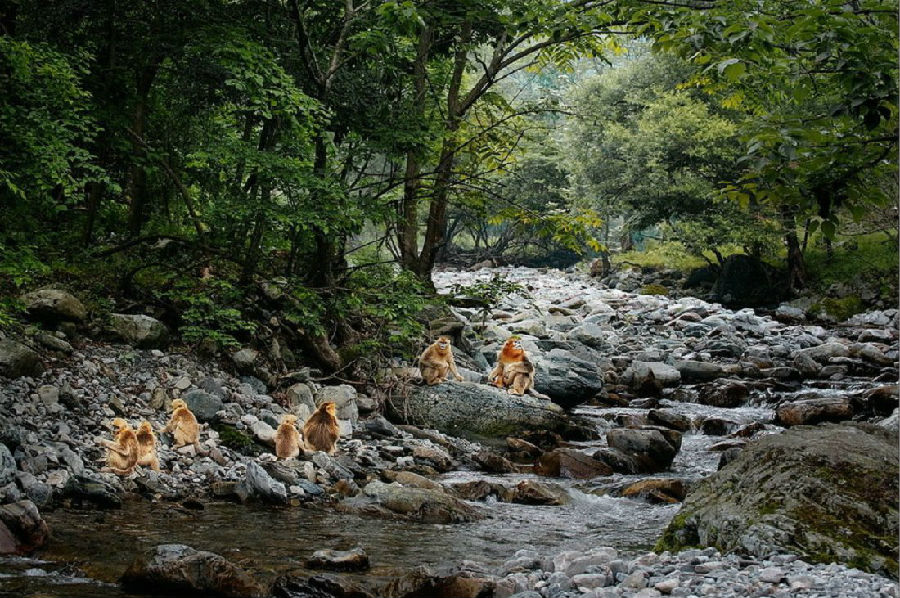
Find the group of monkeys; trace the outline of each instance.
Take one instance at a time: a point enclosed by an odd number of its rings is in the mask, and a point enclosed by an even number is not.
[[[510,394],[524,395],[525,393],[536,394],[534,387],[535,368],[525,352],[520,336],[512,336],[504,344],[498,353],[496,365],[489,375],[488,381],[497,387],[507,389]],[[447,380],[450,373],[459,381],[463,379],[456,367],[451,346],[451,340],[445,336],[441,336],[423,352],[419,358],[419,368],[424,382],[428,385],[439,384]]]
[[[313,451],[323,451],[333,455],[339,435],[339,426],[334,402],[323,402],[307,420],[303,427],[304,444],[296,427],[297,416],[290,414],[283,415],[275,435],[276,456],[281,459],[297,458],[302,448]],[[116,430],[113,441],[102,439],[102,443],[107,449],[107,470],[121,476],[130,475],[137,466],[145,466],[157,471],[161,470],[156,449],[157,440],[149,421],[143,421],[135,431],[127,421],[116,417],[111,424]],[[172,416],[162,432],[172,434],[174,449],[193,444],[198,453],[202,454],[199,443],[200,426],[195,416],[181,398],[172,400]]]
[[[323,402],[304,424],[302,434],[296,429],[297,415],[284,414],[275,434],[275,452],[279,459],[297,458],[302,449],[334,453],[339,434],[335,402]],[[143,421],[135,431],[125,419],[117,418],[111,422],[116,431],[113,441],[103,439],[102,443],[107,449],[107,470],[122,476],[130,475],[137,466],[145,466],[159,472],[160,466],[156,448],[157,440],[150,421]],[[537,393],[533,390],[535,370],[525,351],[520,337],[514,336],[508,339],[498,353],[496,365],[489,375],[490,383],[513,394]],[[419,356],[419,368],[424,382],[428,385],[435,385],[446,381],[451,372],[456,380],[462,380],[455,363],[450,339],[442,335]],[[199,440],[200,426],[195,416],[181,398],[172,400],[172,416],[162,432],[172,434],[175,449],[192,444],[201,455]]]

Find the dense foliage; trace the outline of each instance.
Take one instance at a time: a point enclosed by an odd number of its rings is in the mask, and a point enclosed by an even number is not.
[[[466,0],[461,2],[266,0],[123,3],[107,0],[42,3],[24,0],[0,7],[0,295],[0,325],[14,316],[16,292],[55,277],[90,291],[97,307],[149,309],[179,329],[183,341],[215,350],[285,334],[329,370],[342,370],[375,347],[389,347],[420,330],[415,318],[429,291],[431,269],[461,247],[476,259],[504,254],[521,257],[560,252],[577,258],[602,249],[614,225],[629,233],[650,228],[675,237],[697,256],[729,244],[760,255],[776,254],[779,235],[786,240],[797,287],[802,283],[803,231],[833,237],[849,216],[861,222],[895,200],[897,108],[897,6],[878,0],[611,2],[543,0]]]

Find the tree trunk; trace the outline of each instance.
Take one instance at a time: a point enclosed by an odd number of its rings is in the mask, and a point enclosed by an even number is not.
[[[414,270],[418,257],[418,191],[421,183],[420,178],[421,167],[419,157],[420,148],[413,147],[407,152],[403,194],[400,217],[397,229],[397,243],[400,253],[401,264],[405,269]],[[414,114],[421,120],[424,116],[425,93],[427,86],[427,63],[431,45],[431,28],[425,25],[420,32],[416,57],[413,67],[413,80],[415,92],[413,99]]]
[[[142,69],[138,76],[136,92],[136,102],[132,119],[132,127],[134,151],[126,185],[126,194],[130,203],[130,208],[128,222],[128,232],[131,237],[137,237],[140,232],[146,218],[147,207],[146,182],[146,172],[139,156],[145,153],[138,140],[143,140],[145,125],[148,99],[161,59],[154,56],[149,64]]]
[[[88,184],[86,203],[86,219],[82,237],[82,245],[86,248],[92,243],[96,216],[99,209],[101,190],[102,192],[102,184],[98,182],[92,182]]]
[[[796,230],[794,216],[795,210],[787,206],[782,206],[780,209],[784,234],[784,239],[787,250],[787,265],[788,285],[791,292],[793,293],[805,287],[806,279],[806,272],[804,260]]]

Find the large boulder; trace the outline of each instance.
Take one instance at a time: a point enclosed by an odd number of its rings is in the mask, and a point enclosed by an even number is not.
[[[653,394],[659,394],[663,388],[677,386],[681,381],[681,372],[673,366],[657,361],[633,361],[632,366],[632,388],[642,393]]]
[[[214,420],[217,412],[223,409],[224,404],[222,398],[214,394],[199,389],[187,392],[182,398],[193,413],[200,422],[209,422]]]
[[[165,325],[157,319],[141,314],[136,315],[130,314],[111,313],[110,318],[110,325],[116,336],[127,343],[139,348],[147,349],[158,348],[164,348],[169,342],[169,332]]]
[[[361,495],[344,501],[338,506],[340,510],[390,518],[406,519],[424,523],[437,523],[444,524],[469,522],[482,519],[483,515],[474,508],[440,490],[402,486],[396,483],[386,484],[380,481],[372,481],[364,487]]]
[[[8,339],[2,339],[0,342],[0,374],[10,378],[16,378],[22,376],[38,376],[43,372],[44,367],[37,353],[21,343]]]
[[[713,296],[715,300],[729,307],[754,307],[768,305],[778,302],[784,295],[786,286],[782,284],[782,278],[775,268],[754,257],[741,254],[737,254],[726,257],[718,279],[713,288]]]
[[[564,433],[571,433],[575,427],[561,407],[549,401],[531,396],[512,395],[493,387],[463,382],[447,382],[439,385],[415,387],[407,398],[398,398],[389,402],[389,415],[396,421],[439,430],[450,435],[459,436],[499,438],[511,435],[519,435],[530,430],[541,429]]]
[[[691,490],[681,510],[671,522],[657,545],[657,549],[675,551],[690,546],[714,546],[723,551],[735,551],[760,557],[787,552],[800,555],[805,560],[824,563],[838,561],[865,570],[896,577],[898,546],[898,473],[897,431],[861,424],[825,424],[818,426],[793,428],[781,434],[767,435],[749,443],[730,463]]]
[[[339,420],[348,420],[354,427],[358,421],[357,392],[351,385],[346,385],[328,386],[323,387],[316,392],[315,397],[316,405],[320,405],[324,402],[331,402],[335,403],[336,409],[336,415]]]
[[[38,510],[34,503],[29,500],[22,500],[17,502],[0,506],[0,554],[20,554],[32,551],[44,545],[49,538],[49,530],[46,522],[42,519]]]
[[[777,407],[775,417],[775,423],[786,427],[798,425],[812,425],[824,422],[838,422],[851,419],[854,414],[853,404],[849,396],[841,397],[819,397],[786,402]]]
[[[603,374],[596,365],[577,357],[565,349],[553,348],[548,353],[534,355],[535,372],[535,390],[550,397],[553,401],[567,408],[583,403],[597,395],[603,389]]]
[[[62,321],[81,322],[87,318],[87,311],[83,304],[73,295],[60,289],[43,289],[24,294],[21,298],[30,317],[40,321],[52,324]]]
[[[287,491],[284,483],[280,482],[275,479],[255,461],[248,461],[245,478],[236,486],[236,492],[239,498],[244,502],[254,499],[259,501],[277,504],[283,504],[287,502]]]
[[[567,448],[560,448],[546,453],[541,456],[535,466],[535,473],[546,476],[576,479],[591,479],[595,477],[612,475],[615,471],[611,466],[581,451]]]
[[[263,589],[247,572],[218,554],[197,550],[189,546],[178,544],[164,544],[155,547],[132,563],[121,579],[124,589],[130,592],[141,593],[208,596],[234,598],[256,598],[266,594]]]
[[[671,464],[680,449],[682,436],[679,431],[668,429],[641,429],[625,428],[609,430],[607,434],[607,442],[610,448],[627,456],[633,466],[629,466],[624,471],[614,463],[611,463],[608,457],[603,459],[616,470],[625,473],[655,473],[666,470]]]

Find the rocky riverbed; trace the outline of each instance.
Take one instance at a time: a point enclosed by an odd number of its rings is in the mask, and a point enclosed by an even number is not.
[[[473,595],[487,588],[498,597],[618,596],[697,595],[896,596],[896,562],[877,556],[897,546],[869,547],[856,559],[844,550],[818,552],[882,575],[791,557],[790,539],[761,533],[737,543],[741,557],[704,550],[646,554],[698,482],[739,457],[744,446],[764,436],[827,422],[870,422],[897,436],[898,310],[868,312],[836,326],[823,327],[787,304],[771,314],[729,310],[695,298],[671,299],[604,288],[578,274],[512,268],[435,274],[436,287],[445,292],[499,275],[523,287],[491,308],[457,308],[432,322],[432,333],[453,335],[465,381],[425,389],[410,382],[408,363],[387,372],[396,392],[322,384],[306,369],[273,380],[251,347],[235,353],[227,363],[200,362],[190,355],[156,349],[88,340],[73,326],[57,325],[57,332],[0,341],[0,369],[17,377],[0,379],[0,501],[7,507],[32,504],[58,524],[68,537],[93,533],[100,546],[123,522],[96,530],[76,513],[113,508],[128,515],[139,502],[212,513],[230,501],[252,504],[224,507],[237,522],[243,512],[258,512],[285,529],[274,535],[275,554],[289,554],[301,528],[313,535],[318,545],[303,544],[302,555],[324,548],[351,548],[347,533],[328,533],[343,520],[362,530],[355,542],[368,550],[373,574],[339,574],[338,589],[311,589],[301,581],[315,569],[275,564],[264,540],[250,542],[240,561],[279,596],[350,595],[341,583],[355,583],[378,596]],[[108,421],[116,415],[162,427],[174,397],[184,398],[202,421],[201,455],[190,449],[172,450],[168,436],[160,435],[161,473],[142,469],[125,478],[100,472],[103,455],[96,438],[109,436]],[[59,590],[58,595],[122,595],[119,586],[109,586],[148,545],[143,539],[107,567],[77,560],[53,539],[45,552],[55,564],[14,560],[0,562],[0,574],[21,593],[84,577],[90,590]],[[293,462],[274,461],[273,430],[285,411],[305,418],[321,401],[336,401],[343,431],[336,455],[308,454]],[[514,399],[483,384],[500,344],[513,333],[521,336],[537,367],[537,390],[553,399]],[[184,541],[201,550],[227,551],[228,543],[209,530],[183,538],[173,517],[151,516],[156,542]],[[19,551],[45,543],[40,526],[20,526],[26,510],[2,518]],[[878,498],[879,520],[896,527],[897,502]],[[375,530],[412,525],[426,534],[412,533],[409,544]],[[503,417],[480,417],[478,405],[503,404]],[[430,572],[416,572],[416,537]],[[825,488],[844,486],[840,462]],[[85,317],[68,303],[62,321]],[[776,499],[765,516],[787,517]],[[384,569],[393,552],[406,555]],[[788,482],[774,494],[791,495]],[[377,414],[383,403],[392,422]],[[388,581],[408,575],[404,584]]]

